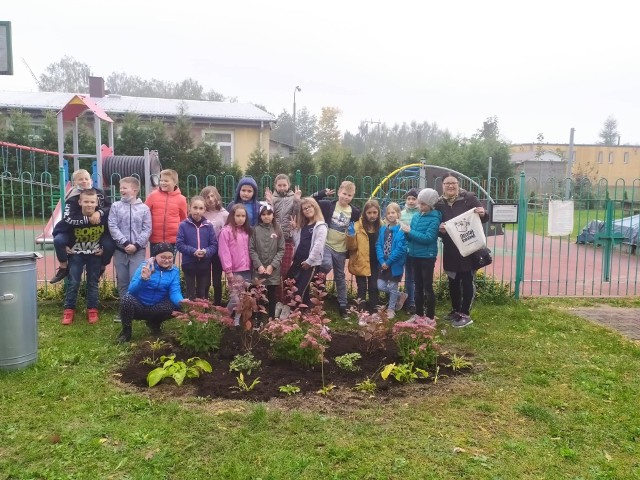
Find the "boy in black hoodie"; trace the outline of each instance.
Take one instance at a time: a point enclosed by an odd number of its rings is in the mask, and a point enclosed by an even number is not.
[[[247,214],[247,220],[250,226],[254,227],[257,223],[259,219],[259,202],[257,199],[258,187],[256,181],[251,177],[244,177],[239,180],[236,190],[234,200],[228,204],[227,209],[230,213],[232,207],[237,203],[244,204]]]

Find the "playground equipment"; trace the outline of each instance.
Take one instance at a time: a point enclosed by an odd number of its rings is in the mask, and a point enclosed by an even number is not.
[[[150,153],[146,148],[143,156],[115,156],[114,151],[114,139],[113,120],[95,103],[88,97],[81,95],[76,95],[57,113],[58,139],[58,157],[60,198],[42,234],[36,238],[35,243],[41,245],[53,243],[53,228],[61,219],[65,194],[71,189],[69,166],[65,157],[71,157],[73,161],[73,171],[80,168],[80,158],[87,158],[95,159],[92,165],[92,176],[94,188],[104,189],[110,186],[117,185],[119,179],[125,176],[137,176],[144,186],[145,195],[149,194],[153,187],[157,186],[159,174],[162,168],[156,151]],[[93,113],[96,154],[79,154],[79,135],[78,118],[87,111]],[[73,153],[64,153],[64,121],[73,121]],[[109,123],[108,146],[102,145],[101,136],[101,120]]]

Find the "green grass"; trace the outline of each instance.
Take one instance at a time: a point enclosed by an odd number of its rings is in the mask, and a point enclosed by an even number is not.
[[[117,385],[115,371],[127,358],[129,351],[112,343],[119,328],[107,313],[93,328],[81,321],[66,329],[59,325],[60,306],[50,304],[40,307],[40,357],[37,364],[22,371],[0,374],[0,479],[152,479],[286,479],[389,479],[627,479],[640,478],[640,375],[640,347],[620,336],[567,313],[566,308],[583,303],[555,299],[526,301],[497,306],[478,306],[474,311],[475,325],[461,330],[447,329],[444,347],[473,353],[474,370],[470,376],[439,380],[436,388],[427,387],[420,398],[403,397],[393,402],[372,401],[347,415],[336,413],[329,397],[326,409],[283,411],[269,404],[213,401],[201,398],[153,396]],[[134,325],[134,340],[143,338],[144,326]],[[640,306],[637,298],[626,304]]]
[[[573,228],[570,238],[574,238],[581,233],[583,228],[587,226],[590,221],[595,220],[604,220],[604,210],[595,210],[577,209],[574,211]],[[548,211],[527,211],[527,221],[526,226],[527,232],[538,235],[546,235],[548,230]],[[517,224],[507,226],[507,230],[517,230]]]

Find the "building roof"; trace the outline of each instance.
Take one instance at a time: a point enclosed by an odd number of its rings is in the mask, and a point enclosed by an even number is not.
[[[276,117],[249,103],[241,103],[155,98],[123,96],[119,95],[108,95],[104,97],[91,97],[91,100],[105,111],[111,114],[118,114],[135,113],[142,116],[157,117],[177,117],[182,106],[186,107],[186,114],[195,121],[205,121],[209,120],[226,121],[231,123],[246,122],[274,122]],[[76,94],[59,92],[12,92],[0,91],[0,108],[20,108],[24,110],[54,110],[59,111]]]
[[[566,160],[562,157],[555,152],[549,151],[543,151],[540,156],[536,157],[537,152],[533,151],[527,151],[523,152],[511,153],[510,160],[511,163],[520,164],[524,162],[536,161],[537,162],[561,162]]]

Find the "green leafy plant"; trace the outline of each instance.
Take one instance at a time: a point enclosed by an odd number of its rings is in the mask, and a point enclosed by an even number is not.
[[[426,379],[429,375],[427,371],[421,368],[415,367],[413,363],[408,363],[396,365],[394,362],[385,366],[381,373],[381,377],[385,380],[390,376],[400,383],[411,383],[418,379]]]
[[[174,379],[177,385],[181,385],[186,378],[198,378],[202,372],[212,373],[212,366],[205,360],[196,357],[190,358],[185,361],[179,361],[175,360],[176,354],[170,354],[172,355],[160,357],[161,366],[151,371],[147,376],[147,382],[149,387],[153,387],[166,378],[170,377]]]
[[[447,366],[452,368],[453,371],[456,372],[463,369],[467,369],[472,367],[472,363],[463,356],[458,356],[457,354],[453,354],[450,358],[450,362]]]
[[[289,396],[299,393],[301,390],[298,386],[287,384],[288,385],[283,385],[279,387],[279,391],[288,395]]]
[[[394,325],[392,331],[393,338],[398,347],[398,353],[400,357],[404,362],[413,364],[420,368],[425,369],[434,364],[437,358],[439,347],[434,338],[434,334],[436,330],[436,322],[428,317],[418,317],[412,322],[399,322]]]
[[[145,344],[148,344],[151,351],[151,357],[146,357],[139,363],[147,365],[156,365],[159,360],[156,356],[159,351],[166,346],[170,346],[171,345],[167,342],[158,338],[154,342],[146,341]]]
[[[251,375],[252,371],[257,370],[261,365],[261,360],[257,360],[251,352],[246,353],[241,355],[236,355],[230,363],[229,367],[229,371],[244,372],[248,373],[246,375]]]
[[[354,389],[357,391],[368,393],[374,393],[377,388],[377,384],[372,380],[368,377],[366,379],[361,382],[357,383]]]
[[[181,346],[190,352],[204,354],[212,352],[219,349],[225,329],[229,327],[233,326],[233,319],[229,316],[226,308],[221,307],[217,307],[207,300],[185,300],[181,303],[184,311],[180,312],[173,312],[173,316],[183,321],[178,336],[178,340]]]
[[[494,277],[479,269],[476,274],[476,279],[475,283],[476,289],[476,294],[475,299],[484,304],[500,305],[507,304],[513,301],[513,294],[512,287],[508,283],[499,281]],[[434,282],[434,290],[436,297],[439,301],[448,301],[450,298],[448,278],[446,274],[438,277]]]
[[[247,384],[244,377],[244,374],[241,372],[237,378],[238,386],[229,387],[231,388],[239,390],[239,391],[248,392],[252,391],[256,386],[256,385],[260,383],[259,377],[253,380],[252,384]]]
[[[334,360],[340,369],[353,372],[361,370],[360,366],[356,365],[355,363],[362,358],[361,354],[355,352],[353,353],[348,353],[341,356],[335,357]]]
[[[318,394],[326,396],[327,395],[335,388],[335,385],[334,384],[330,384],[328,385],[324,385],[321,389],[317,391]]]

